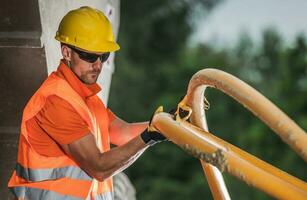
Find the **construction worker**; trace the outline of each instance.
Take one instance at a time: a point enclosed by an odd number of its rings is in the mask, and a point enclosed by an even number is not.
[[[116,51],[121,47],[115,42],[110,23],[101,11],[88,7],[81,7],[66,14],[60,23],[55,37],[61,44],[61,52],[63,57],[56,71],[49,76],[29,101],[24,109],[21,126],[21,133],[19,142],[17,164],[8,185],[16,198],[29,200],[44,199],[98,199],[109,200],[113,199],[112,191],[112,176],[128,167],[142,154],[147,147],[165,139],[163,135],[150,129],[150,122],[140,123],[127,123],[116,116],[107,108],[96,94],[101,90],[96,82],[104,63],[112,51]],[[110,143],[117,145],[117,147],[110,149]]]

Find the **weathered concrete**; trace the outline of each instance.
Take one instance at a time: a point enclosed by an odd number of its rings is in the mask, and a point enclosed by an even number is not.
[[[41,45],[40,37],[41,33],[41,27],[39,15],[38,0],[23,1],[17,0],[2,0],[0,10],[0,65],[1,71],[0,88],[1,92],[0,97],[0,158],[0,177],[1,175],[0,187],[1,199],[9,199],[11,196],[7,188],[7,183],[15,165],[19,132],[19,128],[21,119],[22,109],[29,98],[47,76],[47,72],[44,49]]]
[[[1,199],[10,199],[12,196],[7,188],[7,183],[15,165],[22,110],[27,101],[41,84],[48,74],[55,70],[61,57],[59,44],[54,38],[54,36],[61,18],[70,10],[86,5],[95,7],[105,12],[111,21],[115,35],[117,35],[119,24],[119,0],[93,0],[89,1],[67,0],[29,0],[25,1],[17,0],[2,0],[0,8],[0,66],[2,74],[0,81],[0,152],[0,189]],[[104,66],[102,74],[98,81],[103,89],[100,95],[106,104],[107,103],[112,74],[114,70],[113,53],[110,58]],[[125,199],[129,196],[134,199],[134,190],[131,184],[124,175],[120,175],[114,179],[115,189],[119,188],[115,199]]]
[[[16,0],[2,0],[0,8],[0,46],[2,47],[6,46],[15,47],[19,47],[23,46],[30,47],[41,47],[40,42],[41,28],[37,0],[30,0],[26,1]]]
[[[115,175],[113,179],[114,189],[114,200],[136,200],[136,193],[135,189],[131,183],[128,177],[124,173],[120,173],[116,175]]]
[[[6,185],[9,177],[11,174],[15,164],[16,159],[17,147],[19,132],[19,128],[21,120],[22,110],[28,100],[46,77],[47,77],[47,70],[45,61],[44,50],[43,48],[22,48],[18,47],[8,48],[0,48],[0,64],[2,75],[0,81],[1,98],[0,99],[0,161],[0,177],[1,175],[0,188],[1,198],[9,195]]]

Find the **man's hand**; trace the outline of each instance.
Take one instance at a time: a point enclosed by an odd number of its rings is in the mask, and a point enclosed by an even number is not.
[[[140,134],[142,135],[140,135],[145,144],[147,144],[151,146],[162,141],[166,141],[167,139],[167,138],[158,132],[156,131],[149,131],[147,128],[145,131]]]
[[[162,141],[166,141],[167,139],[167,138],[157,131],[152,125],[152,120],[155,114],[162,112],[163,112],[163,107],[161,106],[159,106],[155,112],[151,117],[150,121],[149,122],[148,128],[143,131],[140,136],[141,136],[141,138],[144,142],[144,143],[149,145],[151,146],[157,143]]]

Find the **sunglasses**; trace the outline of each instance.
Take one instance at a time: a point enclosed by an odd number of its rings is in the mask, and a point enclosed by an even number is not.
[[[92,63],[96,62],[99,57],[101,62],[105,62],[108,58],[110,54],[110,52],[107,52],[100,55],[95,54],[82,51],[75,48],[71,46],[68,47],[72,49],[72,50],[78,54],[79,58],[87,62]]]

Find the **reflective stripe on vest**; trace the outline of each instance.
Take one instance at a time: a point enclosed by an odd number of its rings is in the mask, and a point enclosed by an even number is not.
[[[57,179],[65,177],[76,179],[85,180],[92,180],[92,178],[82,170],[79,167],[71,166],[59,168],[47,169],[35,169],[25,168],[18,163],[17,162],[15,170],[18,176],[29,181],[41,181],[48,180]]]
[[[36,188],[26,187],[20,186],[22,187],[15,187],[10,190],[16,195],[18,199],[31,200],[44,200],[42,199],[51,200],[82,200],[82,198],[79,198],[67,195],[60,194],[49,190],[38,189]]]
[[[31,200],[81,200],[84,198],[72,197],[74,196],[60,194],[56,192],[48,190],[39,189],[37,188],[26,187],[20,186],[22,187],[15,187],[11,189],[14,194],[16,195],[18,199]],[[94,196],[93,200],[112,200],[113,198],[113,193],[111,192],[105,192],[105,193]]]

